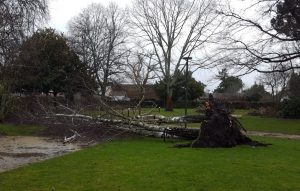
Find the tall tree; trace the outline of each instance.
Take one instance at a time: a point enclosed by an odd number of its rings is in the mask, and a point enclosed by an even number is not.
[[[16,86],[19,91],[42,92],[48,94],[51,90],[55,96],[58,93],[64,93],[68,99],[72,99],[73,94],[81,90],[91,88],[93,87],[93,79],[88,74],[87,68],[79,59],[75,52],[70,49],[66,42],[66,40],[62,35],[58,34],[52,29],[43,29],[45,30],[40,30],[33,34],[33,36],[24,42],[21,47],[19,55],[16,60],[14,68],[18,73]]]
[[[8,75],[7,68],[12,63],[18,52],[18,49],[24,40],[29,36],[47,19],[48,15],[48,7],[47,0],[1,0],[0,3],[0,69],[1,83],[3,83],[4,77]]]
[[[300,99],[300,74],[298,73],[299,74],[295,73],[292,73],[290,78],[288,82],[288,91],[290,96],[296,98]]]
[[[262,73],[259,77],[260,82],[266,86],[271,92],[272,97],[276,100],[280,100],[285,95],[288,83],[289,77],[290,79],[290,72],[273,72],[269,73]]]
[[[69,26],[70,41],[76,52],[80,55],[80,59],[89,66],[94,75],[101,90],[101,95],[105,96],[106,88],[109,82],[112,81],[114,76],[120,73],[123,66],[122,62],[124,62],[127,51],[125,47],[126,38],[128,37],[126,30],[127,18],[126,11],[121,9],[115,4],[111,3],[107,8],[99,4],[93,4],[82,10],[82,12],[71,20]]]
[[[217,78],[221,81],[219,85],[214,91],[216,93],[231,93],[229,94],[238,93],[243,87],[243,83],[241,79],[237,77],[233,76],[229,76],[229,75],[226,69],[222,69],[217,76]]]
[[[249,88],[243,91],[243,93],[245,97],[248,101],[260,101],[260,99],[264,97],[264,96],[268,94],[265,90],[264,86],[261,84],[256,84],[256,83]]]
[[[160,71],[162,75],[162,82],[165,83],[167,98],[167,110],[172,110],[172,105],[173,87],[176,82],[177,78],[175,71],[183,70],[182,57],[191,56],[193,51],[203,49],[203,48],[217,31],[219,25],[217,18],[218,16],[215,11],[216,3],[212,0],[135,0],[132,12],[133,24],[139,31],[141,36],[145,42],[145,46],[152,48],[158,61]]]
[[[300,1],[298,0],[285,0],[281,1],[278,1],[276,7],[277,12],[275,17],[271,19],[271,24],[274,29],[280,34],[284,34],[289,37],[300,40]]]
[[[36,30],[36,28],[46,20],[48,15],[48,7],[47,0],[0,0],[0,103],[0,118],[4,118],[9,110],[11,110],[11,103],[10,99],[11,87],[14,77],[14,73],[12,73],[11,66],[15,59],[18,54],[18,49],[24,40],[31,34]]]
[[[204,94],[204,91],[205,85],[201,82],[192,77],[192,72],[189,71],[187,77],[187,90],[188,100],[193,100],[198,98]],[[174,101],[183,100],[185,99],[185,87],[186,75],[178,70],[177,77],[177,79],[172,88],[174,89],[173,92],[173,96],[172,98]],[[165,98],[167,94],[166,89],[166,83],[162,81],[160,81],[156,83],[155,88],[159,96],[163,99]]]

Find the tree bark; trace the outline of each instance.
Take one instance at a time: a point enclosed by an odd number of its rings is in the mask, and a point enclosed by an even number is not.
[[[166,98],[166,106],[165,110],[168,111],[173,111],[173,101],[172,96],[173,92],[169,85],[170,84],[167,84],[167,88],[166,93],[167,93]]]
[[[167,96],[166,101],[166,106],[165,110],[168,111],[173,111],[173,101],[171,96]]]

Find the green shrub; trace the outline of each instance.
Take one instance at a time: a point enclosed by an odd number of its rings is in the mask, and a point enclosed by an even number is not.
[[[290,99],[282,101],[280,104],[280,114],[282,117],[289,118],[300,118],[300,98],[295,97]]]
[[[15,98],[14,98],[6,87],[2,85],[0,85],[0,122],[4,120],[10,112],[12,112],[15,108]]]

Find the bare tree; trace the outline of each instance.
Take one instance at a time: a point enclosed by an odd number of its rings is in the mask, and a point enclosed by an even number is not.
[[[227,31],[228,33],[227,38],[224,38],[222,50],[223,52],[223,58],[222,62],[228,65],[233,65],[244,73],[248,73],[255,71],[267,73],[274,72],[284,72],[300,68],[299,57],[300,59],[300,18],[299,14],[300,8],[300,2],[297,0],[285,1],[287,0],[251,0],[249,1],[230,1],[231,4],[224,6],[220,13],[227,17],[229,19]],[[235,9],[233,8],[238,6],[244,8]]]
[[[101,89],[101,96],[105,95],[106,88],[110,80],[116,75],[121,72],[123,57],[124,59],[127,52],[125,45],[127,36],[126,31],[127,18],[126,11],[121,9],[115,4],[111,3],[107,8],[99,4],[91,4],[87,9],[83,9],[81,13],[70,21],[69,28],[71,43],[74,48],[80,56],[81,60],[88,65],[89,65],[91,74],[95,77]]]
[[[262,73],[259,77],[259,81],[266,86],[267,86],[267,89],[269,89],[274,100],[279,100],[283,97],[286,92],[288,84],[291,74],[291,72],[273,72],[271,73]],[[274,69],[269,69],[272,70]],[[283,68],[282,70],[284,70]]]
[[[12,110],[13,100],[12,96],[10,95],[11,91],[11,87],[13,82],[14,76],[15,71],[11,69],[13,63],[19,51],[19,48],[23,41],[32,34],[41,23],[47,18],[48,14],[47,0],[0,0],[0,109],[0,120],[4,119],[8,112]]]
[[[154,54],[150,52],[140,51],[135,51],[137,52],[133,52],[128,56],[126,64],[127,71],[126,69],[125,73],[126,77],[134,84],[136,85],[139,90],[139,102],[136,106],[140,111],[141,104],[144,100],[145,99],[146,87],[148,85],[149,81],[154,79],[157,78],[156,72],[157,70],[157,64],[156,60],[153,59],[154,55]]]
[[[183,57],[192,55],[193,51],[203,49],[206,44],[215,33],[219,25],[216,18],[218,17],[214,9],[216,5],[215,1],[210,0],[135,0],[132,12],[133,24],[139,31],[140,37],[146,42],[145,46],[152,48],[158,61],[160,71],[166,83],[167,93],[167,110],[172,110],[172,101],[173,85],[176,81],[175,71],[182,70],[183,66],[181,62]]]
[[[2,78],[5,73],[6,75],[5,69],[12,61],[14,59],[19,47],[22,42],[36,30],[38,26],[44,22],[48,17],[48,7],[47,0],[30,0],[32,1],[24,0],[1,0],[0,3],[0,70]]]

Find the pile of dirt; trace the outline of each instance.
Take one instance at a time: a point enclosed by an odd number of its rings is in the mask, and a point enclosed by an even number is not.
[[[129,131],[118,128],[114,125],[112,125],[107,123],[104,123],[100,124],[95,124],[87,126],[86,124],[77,125],[75,126],[63,124],[48,124],[46,128],[39,133],[40,136],[46,136],[66,138],[73,136],[75,132],[79,134],[77,136],[75,141],[84,143],[88,144],[89,143],[98,143],[105,142],[113,140],[118,140],[122,139],[135,138],[141,136],[137,134]]]
[[[15,124],[30,125],[39,125],[45,127],[39,132],[38,132],[37,136],[49,137],[58,138],[62,140],[69,137],[73,136],[75,132],[79,135],[74,141],[81,142],[85,144],[89,143],[99,143],[113,140],[126,139],[131,138],[140,137],[140,135],[123,129],[114,124],[93,122],[93,121],[88,122],[75,119],[72,120],[68,119],[59,119],[49,118],[46,116],[40,115],[39,117],[32,115],[27,114],[29,113],[18,113],[18,114],[10,117],[6,122]]]

